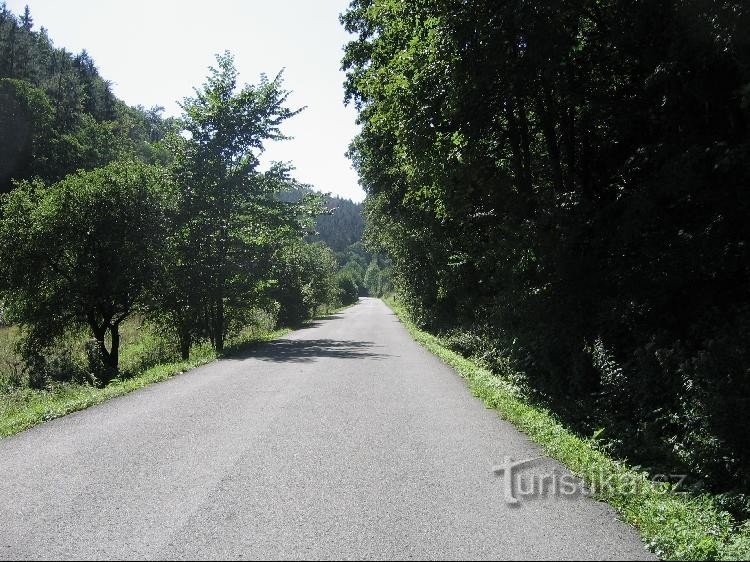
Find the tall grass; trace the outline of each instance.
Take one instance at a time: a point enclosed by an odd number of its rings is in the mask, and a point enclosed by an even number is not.
[[[208,344],[200,344],[192,347],[189,360],[181,360],[175,347],[137,317],[123,323],[121,337],[120,376],[103,388],[95,387],[92,374],[86,372],[85,334],[71,335],[50,352],[54,368],[70,371],[53,373],[42,389],[29,388],[29,374],[16,348],[21,335],[18,327],[0,327],[0,437],[11,435],[43,422],[92,406],[150,384],[162,381],[195,367],[214,361],[218,356]],[[259,310],[253,322],[228,340],[225,354],[230,354],[259,343],[280,337],[289,330],[274,330],[274,318]]]

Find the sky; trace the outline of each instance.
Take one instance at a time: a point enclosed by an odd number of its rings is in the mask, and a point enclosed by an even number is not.
[[[240,83],[256,83],[263,72],[272,77],[283,69],[285,88],[291,91],[288,104],[293,108],[306,106],[305,110],[285,123],[282,132],[294,139],[270,144],[264,156],[265,160],[290,161],[296,168],[295,177],[321,191],[358,201],[364,198],[355,173],[345,155],[348,145],[357,131],[355,109],[343,105],[343,72],[339,70],[342,50],[349,37],[338,21],[338,15],[345,10],[349,0],[132,0],[6,0],[7,7],[18,15],[29,4],[35,28],[46,27],[55,45],[76,53],[85,49],[94,60],[103,78],[112,82],[114,94],[130,105],[164,106],[166,115],[179,115],[178,101],[193,94],[193,88],[203,83],[217,53],[229,50],[234,54]]]

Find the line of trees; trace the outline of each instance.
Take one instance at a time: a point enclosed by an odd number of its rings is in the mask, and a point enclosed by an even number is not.
[[[228,338],[252,322],[257,310],[275,311],[279,324],[297,325],[342,300],[335,253],[323,243],[308,243],[318,217],[326,212],[323,197],[294,182],[288,165],[277,163],[262,171],[259,158],[267,141],[283,139],[281,124],[298,112],[289,108],[281,76],[240,87],[231,54],[220,54],[205,83],[183,102],[181,119],[162,119],[160,109],[130,108],[115,98],[86,53],[74,57],[53,47],[45,31],[35,32],[28,8],[19,19],[9,13],[4,4],[0,6],[0,192],[0,298],[4,321],[20,324],[23,329],[22,354],[29,369],[45,373],[49,350],[76,330],[89,332],[96,361],[103,367],[95,374],[102,385],[118,375],[121,327],[130,318],[138,314],[173,342],[186,359],[195,343],[207,341],[221,354]],[[29,376],[29,381],[44,385],[44,376]]]
[[[750,434],[745,426],[750,405],[750,191],[750,11],[745,1],[579,0],[566,2],[353,0],[341,23],[356,37],[346,47],[347,97],[358,109],[362,131],[352,144],[351,155],[366,191],[367,238],[372,248],[391,257],[395,284],[406,305],[422,325],[449,335],[455,347],[500,368],[510,359],[532,393],[588,435],[602,427],[614,451],[644,465],[686,471],[717,492],[750,492]]]
[[[362,242],[358,241],[337,254],[340,270],[338,275],[340,282],[348,288],[343,292],[349,296],[349,300],[353,302],[360,296],[381,297],[390,295],[393,291],[392,274],[390,261],[386,256],[369,251]]]
[[[338,270],[336,280],[342,304],[352,304],[361,296],[381,297],[392,293],[390,262],[386,256],[375,254],[368,250],[362,242],[362,237],[365,225],[362,204],[335,197],[327,197],[325,203],[326,211],[315,220],[315,232],[306,236],[305,240],[315,243],[322,242],[334,251]],[[298,190],[281,193],[282,200],[290,202],[298,202],[306,194],[312,193],[309,188],[301,186]]]

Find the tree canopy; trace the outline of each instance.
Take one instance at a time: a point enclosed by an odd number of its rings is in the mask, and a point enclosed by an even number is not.
[[[28,352],[36,353],[72,328],[86,326],[97,343],[105,364],[113,371],[118,367],[119,325],[137,309],[145,305],[145,296],[159,280],[167,229],[169,200],[163,175],[158,169],[136,163],[118,162],[92,171],[75,174],[47,188],[36,182],[24,182],[3,199],[3,219],[0,223],[0,289],[10,317],[21,323],[29,331]]]
[[[735,413],[747,408],[750,394],[746,340],[750,332],[748,185],[750,181],[750,50],[747,43],[750,13],[743,2],[581,0],[573,2],[538,2],[354,0],[341,20],[354,37],[345,50],[347,99],[357,107],[362,128],[349,151],[368,196],[365,208],[369,244],[393,259],[393,276],[402,298],[422,325],[440,331],[476,334],[476,354],[498,361],[509,356],[541,398],[587,433],[603,426],[618,436],[619,453],[653,463],[688,466],[696,476],[721,489],[749,479],[750,441]]]
[[[96,375],[102,385],[119,375],[120,326],[135,315],[188,358],[194,346],[208,340],[220,355],[227,341],[262,317],[296,325],[342,301],[336,278],[338,263],[332,251],[313,241],[316,220],[325,213],[322,196],[297,183],[291,176],[292,164],[276,163],[261,169],[261,156],[268,141],[283,140],[282,124],[300,111],[288,107],[281,73],[270,79],[263,74],[255,85],[240,85],[232,54],[219,54],[203,85],[182,102],[183,115],[178,119],[162,117],[163,108],[129,107],[115,97],[87,51],[74,55],[55,47],[43,27],[37,32],[29,8],[17,17],[0,4],[0,193],[5,192],[0,213],[0,305],[3,319],[24,327],[23,351],[30,382],[43,387],[54,368],[48,364],[54,349],[83,331],[96,343],[90,363],[103,363]],[[358,208],[349,214],[355,224],[341,240],[357,240],[363,224]],[[56,373],[53,380],[69,380],[72,374]],[[329,229],[325,238],[332,240],[336,233]],[[88,366],[71,371],[90,372]]]

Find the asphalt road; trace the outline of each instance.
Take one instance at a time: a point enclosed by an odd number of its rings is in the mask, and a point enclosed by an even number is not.
[[[470,394],[460,376],[415,343],[382,301],[364,298],[359,305],[240,357],[223,360],[0,441],[0,559],[160,559],[164,558],[377,559],[650,559],[635,531],[618,520],[612,508],[580,495],[528,494],[533,477],[565,471],[550,459],[543,459],[513,478],[516,488],[506,493],[505,478],[492,471],[505,457],[520,460],[541,456],[539,449]],[[515,506],[507,503],[508,493],[520,501]]]

